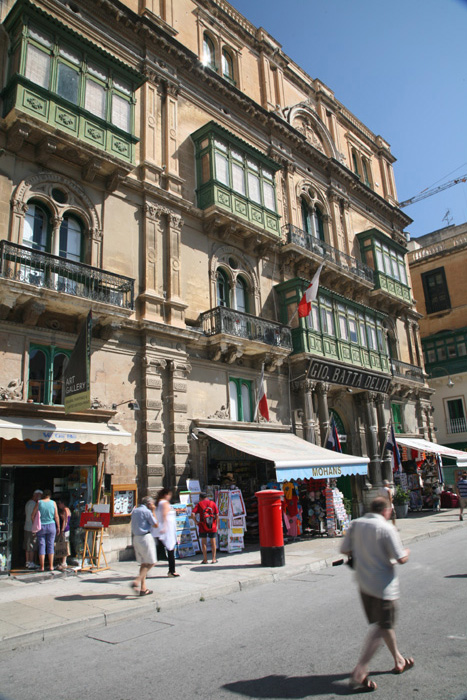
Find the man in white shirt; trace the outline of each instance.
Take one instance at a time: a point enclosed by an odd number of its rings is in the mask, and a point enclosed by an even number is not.
[[[368,664],[384,640],[394,659],[395,665],[391,672],[399,674],[414,666],[414,658],[404,658],[398,650],[394,627],[397,602],[399,595],[399,585],[395,567],[396,562],[403,565],[408,560],[409,550],[403,548],[398,531],[388,523],[391,517],[391,505],[386,498],[378,497],[371,503],[371,512],[351,523],[341,547],[341,552],[352,556],[363,605],[368,621],[372,625],[357,664],[352,673],[350,683],[351,689],[366,691],[376,690],[377,686],[368,676]]]
[[[36,533],[32,533],[32,513],[36,504],[40,499],[43,493],[43,491],[39,489],[35,490],[31,499],[26,502],[25,509],[24,540],[23,547],[25,551],[26,567],[28,569],[35,569],[40,568],[34,562],[34,557],[37,546],[37,542]]]

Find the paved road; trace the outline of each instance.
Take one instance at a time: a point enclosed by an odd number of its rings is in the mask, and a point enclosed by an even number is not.
[[[0,656],[0,692],[9,700],[44,698],[48,700],[170,700],[190,698],[209,700],[252,698],[304,698],[331,699],[350,694],[345,683],[359,650],[366,629],[351,571],[343,566],[302,575],[276,584],[270,584],[189,606],[173,612],[161,613],[93,630],[23,649]],[[391,675],[392,659],[383,648],[373,662],[373,677],[380,686],[375,696],[379,700],[454,700],[467,699],[467,615],[465,599],[467,572],[467,550],[464,530],[458,530],[445,535],[415,543],[409,563],[400,569],[403,596],[398,631],[401,652],[415,656],[416,668],[400,676]]]

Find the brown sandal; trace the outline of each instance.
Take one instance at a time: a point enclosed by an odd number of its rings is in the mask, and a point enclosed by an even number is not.
[[[370,680],[368,676],[359,682],[351,678],[349,681],[349,688],[354,692],[372,692],[376,690],[378,686],[374,681]]]

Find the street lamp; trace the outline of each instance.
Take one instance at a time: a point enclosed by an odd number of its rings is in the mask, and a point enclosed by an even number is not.
[[[120,406],[124,404],[127,404],[129,409],[133,411],[139,411],[140,407],[138,401],[135,399],[130,399],[117,404],[112,404],[112,410],[115,410],[114,411]]]
[[[443,370],[448,376],[447,387],[451,388],[454,386],[454,382],[451,377],[449,372],[445,367],[439,366],[432,371],[439,370]],[[431,378],[435,378],[431,372]]]

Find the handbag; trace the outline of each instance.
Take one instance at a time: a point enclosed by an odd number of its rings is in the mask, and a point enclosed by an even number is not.
[[[40,531],[42,527],[41,524],[41,517],[39,509],[38,509],[34,518],[32,522],[32,526],[31,531],[35,534]]]
[[[65,557],[69,556],[70,552],[69,542],[66,540],[64,535],[59,535],[55,542],[54,547],[54,555],[57,557]]]

